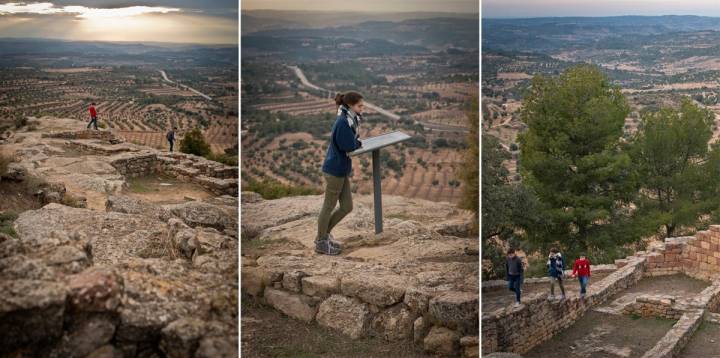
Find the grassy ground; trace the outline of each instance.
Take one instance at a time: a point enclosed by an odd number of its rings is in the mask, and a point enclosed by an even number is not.
[[[243,298],[242,303],[241,338],[241,353],[244,358],[279,357],[307,358],[324,357],[347,357],[380,358],[431,357],[415,349],[410,341],[390,343],[378,338],[368,338],[353,340],[335,331],[324,328],[315,323],[308,324],[288,317],[273,309],[259,304]]]

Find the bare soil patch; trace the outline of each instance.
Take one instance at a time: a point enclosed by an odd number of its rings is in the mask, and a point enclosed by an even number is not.
[[[702,322],[697,330],[679,356],[681,358],[690,358],[701,357],[716,358],[720,357],[720,325],[707,322]]]
[[[634,318],[630,316],[608,314],[590,311],[574,324],[549,340],[536,347],[525,355],[526,358],[535,358],[556,356],[561,357],[593,358],[640,357],[651,348],[671,329],[676,321],[657,318]]]
[[[214,195],[200,186],[195,184],[183,182],[173,177],[158,175],[153,176],[149,176],[133,178],[128,180],[127,195],[159,204],[174,204],[197,200],[203,200]]]
[[[290,318],[271,308],[262,306],[243,297],[242,302],[241,335],[241,353],[243,357],[298,357],[302,358],[319,357],[400,357],[431,357],[415,349],[410,342],[402,342],[390,343],[378,338],[368,338],[353,340],[335,331],[323,327],[314,322],[309,324]]]

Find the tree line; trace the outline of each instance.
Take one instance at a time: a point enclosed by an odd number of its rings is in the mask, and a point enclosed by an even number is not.
[[[520,118],[528,127],[519,137],[519,170],[523,181],[513,184],[502,162],[510,157],[494,137],[483,135],[482,180],[482,231],[483,259],[493,267],[483,272],[485,279],[504,275],[503,252],[510,247],[523,249],[528,254],[544,252],[551,247],[558,247],[570,258],[586,253],[594,263],[608,263],[644,246],[651,239],[686,235],[717,221],[720,211],[720,151],[717,144],[710,144],[714,114],[685,97],[680,106],[641,111],[638,132],[624,136],[624,123],[630,112],[628,102],[618,86],[612,85],[596,66],[580,65],[569,69],[555,77],[540,75],[534,77],[524,96]]]

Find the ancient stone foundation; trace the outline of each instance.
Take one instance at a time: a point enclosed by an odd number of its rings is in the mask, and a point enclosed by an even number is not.
[[[701,280],[714,281],[720,274],[720,225],[712,225],[708,230],[698,232],[695,236],[668,238],[664,242],[651,245],[647,251],[641,251],[625,259],[616,260],[615,264],[618,270],[590,287],[587,296],[584,300],[574,297],[561,301],[551,301],[542,296],[530,298],[518,307],[508,307],[492,312],[483,312],[482,323],[482,350],[485,355],[494,352],[510,352],[523,354],[571,325],[589,309],[602,303],[609,297],[633,285],[644,276],[661,276],[682,273]],[[669,295],[640,295],[622,309],[622,313],[647,317],[659,317],[678,320],[671,330],[651,349],[642,357],[674,357],[681,351],[704,317],[711,321],[716,320],[714,312],[720,307],[720,284],[713,284],[694,297],[680,297]]]

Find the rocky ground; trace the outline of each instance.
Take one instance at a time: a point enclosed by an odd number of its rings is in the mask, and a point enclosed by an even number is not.
[[[267,305],[297,320],[331,329],[353,339],[379,338],[386,342],[411,342],[416,348],[438,356],[478,356],[478,239],[470,233],[473,215],[450,204],[391,196],[383,196],[385,231],[379,235],[374,235],[372,196],[354,195],[354,211],[333,230],[333,235],[343,246],[343,253],[337,257],[315,254],[313,243],[317,228],[317,216],[322,203],[322,196],[292,197],[274,200],[264,200],[254,193],[242,193],[242,299]]]
[[[18,213],[13,223],[14,235],[0,235],[0,356],[80,357],[233,357],[238,355],[238,308],[237,282],[238,225],[237,220],[238,200],[237,196],[208,193],[200,201],[188,198],[161,205],[129,191],[127,169],[117,167],[119,155],[129,167],[135,167],[134,156],[161,160],[166,154],[147,148],[116,141],[110,133],[86,134],[76,121],[53,118],[34,120],[35,130],[22,129],[2,139],[0,154],[14,158],[0,181],[0,186],[32,191],[35,205],[0,207]],[[190,162],[205,173],[209,171],[202,160],[182,157],[176,160]],[[163,167],[139,167],[151,176]],[[51,134],[63,130],[76,140]]]

